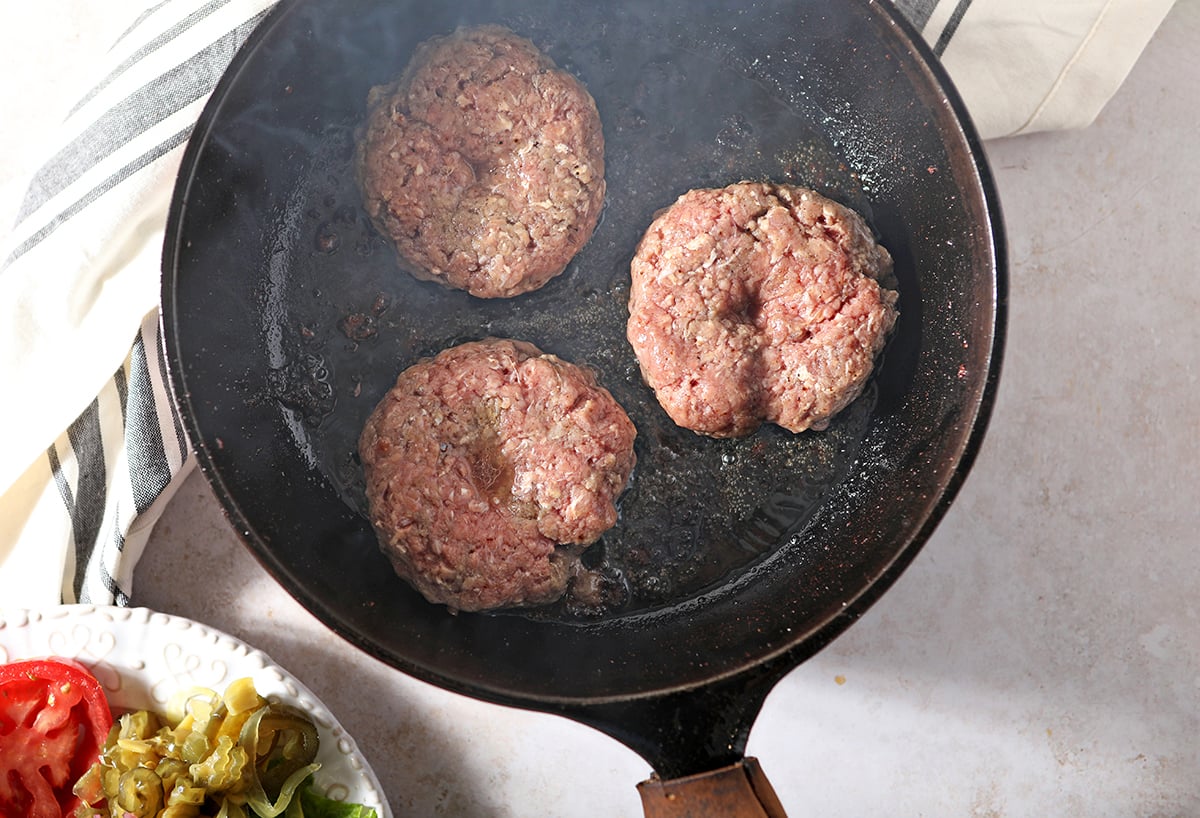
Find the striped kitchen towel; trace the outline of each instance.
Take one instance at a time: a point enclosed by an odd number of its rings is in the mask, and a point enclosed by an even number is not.
[[[37,607],[58,602],[129,603],[134,567],[166,502],[193,464],[189,446],[168,395],[157,324],[161,257],[166,215],[183,148],[212,89],[244,41],[274,3],[270,0],[162,0],[135,11],[64,124],[17,207],[17,223],[0,250],[0,378],[7,398],[0,405],[0,604]]]
[[[235,53],[273,4],[267,0],[161,0],[136,12],[94,76],[98,79],[74,107],[27,189],[14,228],[0,251],[0,460],[0,606],[39,607],[60,602],[129,603],[134,566],[164,505],[193,464],[187,440],[169,400],[157,322],[160,260],[167,208],[185,143],[205,101]],[[896,0],[898,7],[944,61],[983,137],[1087,125],[1115,91],[1168,9],[1172,0],[1076,0],[1069,4],[1037,0]]]

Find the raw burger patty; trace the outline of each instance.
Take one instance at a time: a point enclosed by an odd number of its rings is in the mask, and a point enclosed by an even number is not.
[[[635,462],[633,446],[636,431],[628,416],[591,373],[521,341],[490,339],[450,348],[405,370],[370,416],[358,442],[371,518],[383,549],[397,571],[431,601],[466,611],[552,602],[563,594],[580,552],[617,521],[615,500],[626,484]]]
[[[392,239],[404,263],[417,278],[437,281],[484,298],[507,297],[537,289],[559,273],[588,240],[597,224],[605,192],[603,134],[595,102],[579,81],[558,67],[529,41],[498,25],[465,29],[422,43],[396,83],[371,89],[367,125],[358,147],[358,173],[367,211],[380,231]]]
[[[794,431],[825,428],[832,417],[859,395],[897,317],[897,293],[880,286],[879,279],[891,274],[892,260],[887,250],[875,243],[864,220],[856,213],[812,191],[798,187],[744,182],[721,189],[692,190],[657,215],[638,247],[631,265],[632,281],[627,332],[644,377],[671,418],[681,426],[718,438],[751,434],[764,420]]]

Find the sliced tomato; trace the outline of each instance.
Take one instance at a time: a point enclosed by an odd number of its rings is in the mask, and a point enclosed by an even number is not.
[[[60,818],[71,815],[80,801],[71,791],[74,785],[99,757],[112,723],[112,717],[102,688],[93,675],[82,664],[66,659],[39,659],[0,665],[0,815],[34,818]]]

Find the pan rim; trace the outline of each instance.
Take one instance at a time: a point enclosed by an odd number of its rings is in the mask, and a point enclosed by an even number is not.
[[[197,124],[185,150],[168,216],[162,261],[163,282],[160,342],[163,346],[172,400],[193,446],[201,470],[242,541],[265,569],[297,600],[336,633],[369,654],[410,675],[447,689],[498,703],[544,709],[652,698],[685,691],[742,675],[769,665],[791,667],[823,649],[878,600],[914,559],[943,518],[961,488],[979,452],[996,399],[1007,323],[1007,248],[999,199],[981,142],[962,101],[942,65],[910,23],[886,3],[862,2],[915,58],[914,64],[940,93],[956,128],[953,136],[966,147],[974,187],[981,192],[984,218],[978,227],[988,232],[992,286],[991,343],[986,357],[988,369],[976,398],[963,415],[971,427],[948,478],[910,537],[881,572],[830,619],[795,634],[791,641],[769,651],[756,653],[700,680],[652,687],[608,696],[538,695],[454,678],[384,647],[347,624],[253,537],[253,526],[225,482],[202,433],[192,402],[179,343],[174,283],[182,239],[182,233],[195,166],[217,122],[228,93],[270,32],[303,1],[283,0],[261,21],[218,83]]]

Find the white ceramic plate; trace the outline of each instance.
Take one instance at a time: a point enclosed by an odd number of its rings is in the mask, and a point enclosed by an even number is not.
[[[262,652],[229,635],[190,620],[144,609],[71,605],[35,610],[0,608],[0,663],[54,655],[76,659],[90,668],[104,688],[112,708],[119,711],[138,709],[163,711],[175,692],[197,686],[222,691],[234,679],[250,676],[264,697],[298,706],[312,717],[322,740],[317,760],[323,765],[314,776],[315,785],[330,798],[373,806],[382,818],[391,818],[381,786],[351,737],[314,694]]]

